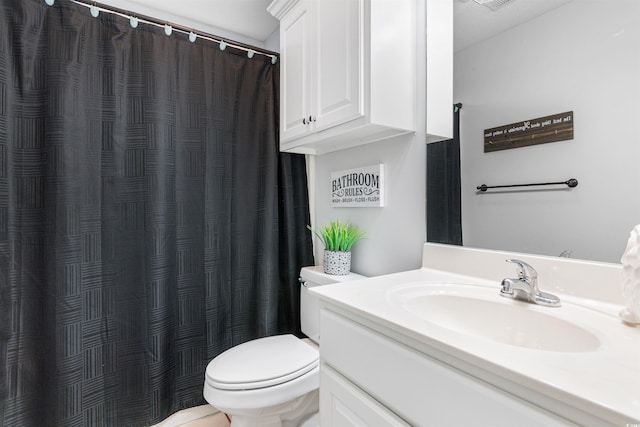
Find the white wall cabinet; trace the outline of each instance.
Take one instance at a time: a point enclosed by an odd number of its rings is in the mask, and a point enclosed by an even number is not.
[[[280,120],[281,150],[310,154],[320,154],[383,139],[402,134],[415,132],[417,116],[417,79],[427,78],[418,75],[416,39],[424,36],[425,20],[416,18],[416,0],[275,0],[269,7],[269,11],[280,20],[281,75]],[[451,102],[442,107],[451,115]]]
[[[569,421],[458,370],[411,347],[377,330],[374,324],[366,326],[353,320],[358,318],[352,313],[340,314],[326,307],[321,310],[321,347],[320,420],[322,426],[363,425],[394,425],[449,426],[471,425],[478,426],[576,426]],[[364,421],[351,421],[345,423],[343,419]]]
[[[360,52],[361,17],[363,13],[363,0],[333,1],[319,1],[303,0],[295,4],[291,10],[281,20],[282,81],[281,100],[281,142],[292,141],[309,134],[364,116],[361,82],[362,66]]]

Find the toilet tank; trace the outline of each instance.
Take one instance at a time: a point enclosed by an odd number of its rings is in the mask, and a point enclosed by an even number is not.
[[[323,273],[323,266],[311,266],[309,267],[303,267],[300,272],[300,281],[301,285],[300,296],[300,308],[301,328],[303,333],[316,343],[320,342],[319,330],[320,314],[319,301],[317,297],[311,295],[308,289],[312,287],[345,282],[362,279],[366,277],[353,273],[346,275],[331,275]]]

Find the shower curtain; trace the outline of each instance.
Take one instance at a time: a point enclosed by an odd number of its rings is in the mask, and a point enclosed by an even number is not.
[[[0,0],[0,426],[144,426],[156,423],[178,410],[203,403],[202,388],[206,364],[217,354],[248,339],[282,333],[300,334],[297,276],[300,266],[313,264],[309,219],[304,157],[278,153],[278,65],[260,54],[248,59],[246,52],[199,39],[193,44],[182,34],[165,35],[162,29],[142,23],[134,30],[125,18],[103,12],[94,19],[87,8],[62,0],[49,7],[41,0]]]
[[[460,110],[463,104],[459,103],[453,106],[453,139],[427,144],[427,171],[426,175],[427,201],[426,211],[427,217],[427,242],[459,245],[463,244],[461,213],[461,177],[460,154]]]

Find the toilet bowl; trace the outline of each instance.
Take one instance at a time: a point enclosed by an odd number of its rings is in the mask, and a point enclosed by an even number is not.
[[[319,375],[319,305],[317,299],[307,292],[310,287],[359,279],[364,277],[359,275],[333,276],[322,273],[322,267],[303,267],[300,272],[301,292],[301,329],[310,339],[300,339],[292,335],[279,335],[256,339],[236,346],[220,354],[209,363],[206,369],[203,396],[208,403],[230,416],[232,427],[272,427],[317,426]]]

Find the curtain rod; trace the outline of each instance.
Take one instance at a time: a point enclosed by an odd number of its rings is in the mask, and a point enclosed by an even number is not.
[[[199,38],[210,41],[219,45],[220,50],[225,50],[228,46],[246,52],[248,58],[253,58],[255,54],[261,55],[271,59],[271,63],[275,64],[279,57],[275,54],[242,45],[236,42],[230,42],[226,41],[222,38],[203,32],[197,32],[190,28],[173,23],[138,14],[111,7],[95,2],[89,2],[81,0],[68,0],[74,3],[86,7],[90,9],[91,16],[98,17],[100,12],[104,12],[122,17],[128,19],[132,28],[137,28],[140,22],[162,28],[167,36],[171,35],[175,31],[188,35],[189,41],[193,43]],[[56,0],[43,0],[49,6],[53,6]]]

